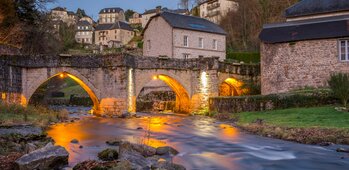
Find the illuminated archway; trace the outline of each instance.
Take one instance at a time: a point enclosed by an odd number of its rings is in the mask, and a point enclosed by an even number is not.
[[[190,113],[190,100],[189,95],[186,89],[175,79],[169,76],[162,74],[157,74],[159,75],[155,75],[151,78],[154,80],[160,80],[164,82],[173,90],[176,95],[176,102],[174,111],[177,112],[186,113]],[[139,92],[137,95],[138,98],[139,94]]]
[[[219,90],[219,96],[240,96],[247,92],[247,89],[244,89],[242,88],[243,84],[244,83],[234,78],[227,78],[227,79],[223,81],[220,85]]]
[[[59,76],[60,78],[64,78],[68,77],[70,78],[80,85],[87,93],[91,99],[93,103],[92,113],[99,112],[100,110],[100,106],[99,101],[93,90],[85,83],[79,78],[67,72],[61,72],[59,73],[54,75],[50,77],[45,81],[40,84],[37,88],[38,88],[43,84],[49,81],[53,78]],[[34,93],[33,91],[30,96],[29,95],[28,99],[29,97],[28,104],[30,100]]]

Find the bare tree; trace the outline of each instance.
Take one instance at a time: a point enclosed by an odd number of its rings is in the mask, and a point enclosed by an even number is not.
[[[279,1],[271,0],[236,0],[239,4],[239,8],[237,12],[232,11],[227,14],[222,20],[220,25],[225,29],[228,34],[227,37],[227,47],[236,51],[259,51],[259,40],[258,36],[263,26],[263,24],[284,21],[285,19],[283,13],[286,8],[295,3],[299,0],[277,0]]]

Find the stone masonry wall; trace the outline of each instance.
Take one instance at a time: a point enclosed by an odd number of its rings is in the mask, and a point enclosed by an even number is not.
[[[338,43],[338,39],[328,39],[324,40],[319,40],[303,41],[292,43],[266,44],[261,44],[261,75],[262,93],[263,95],[287,92],[304,87],[320,87],[327,86],[327,81],[332,73],[341,72],[349,73],[349,62],[343,62],[339,61]]]

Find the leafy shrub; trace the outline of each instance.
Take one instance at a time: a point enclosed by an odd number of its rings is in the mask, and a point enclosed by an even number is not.
[[[285,94],[263,95],[243,96],[219,97],[214,97],[210,98],[210,111],[216,111],[220,113],[234,113],[245,112],[258,111],[271,110],[291,108],[300,107],[313,107],[320,106],[337,103],[338,101],[331,95],[330,91],[318,90],[310,92],[295,93]]]
[[[235,60],[241,62],[241,61],[245,63],[260,63],[260,53],[254,52],[234,52],[228,51],[227,53],[227,57],[226,57],[228,61],[231,60]]]
[[[334,94],[334,96],[341,100],[342,103],[344,107],[347,107],[347,103],[349,99],[349,74],[343,73],[335,73],[337,74],[332,74],[328,82],[329,85],[331,89]]]

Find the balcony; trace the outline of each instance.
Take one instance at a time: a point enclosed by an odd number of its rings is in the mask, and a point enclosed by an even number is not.
[[[207,17],[214,17],[220,15],[220,11],[210,11],[212,12],[208,12],[206,16]]]
[[[214,3],[207,6],[207,11],[209,11],[220,7],[220,3]]]

